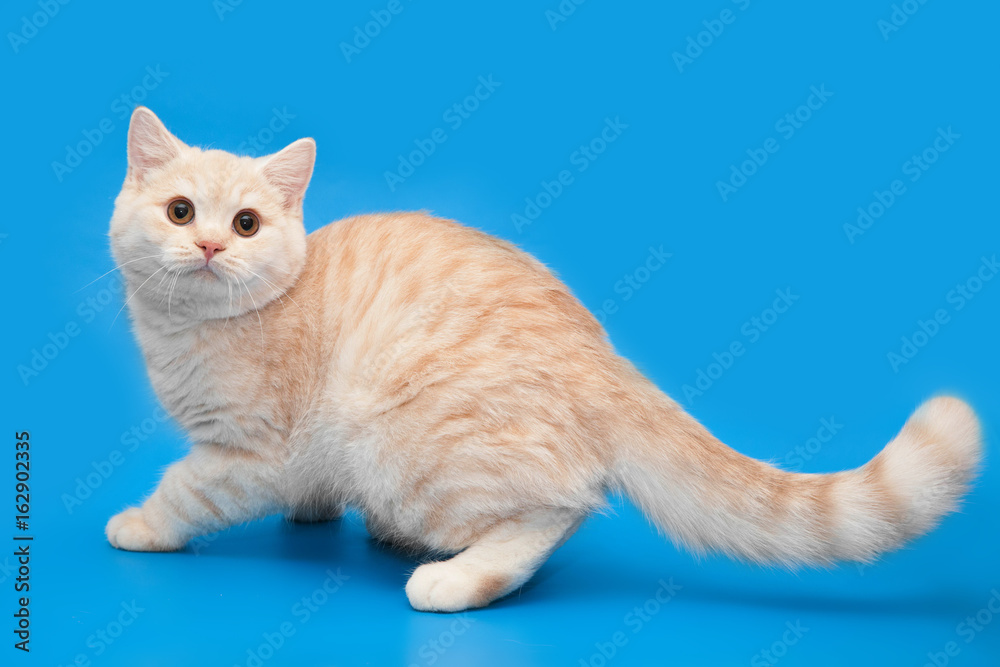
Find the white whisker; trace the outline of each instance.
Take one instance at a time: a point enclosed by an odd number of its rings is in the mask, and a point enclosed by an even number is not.
[[[116,314],[116,315],[109,327],[109,331],[113,326],[121,312],[127,306],[130,301],[147,282],[154,276],[161,271],[166,269],[166,265],[161,267],[148,276],[132,294],[128,297],[123,305]]]
[[[268,262],[261,260],[255,260],[255,262],[265,265],[283,273],[290,275],[292,271]]]
[[[287,292],[281,294],[281,290],[274,284],[255,272],[247,268],[248,271],[278,293],[278,297],[282,302],[283,309],[284,307],[283,297],[287,297],[300,311],[310,327],[315,328],[313,322],[309,313],[298,304]]]
[[[119,270],[123,267],[134,262],[144,260],[157,258],[160,255],[153,255],[151,256],[143,257],[130,260],[114,267],[77,290],[73,293],[77,293],[85,289],[99,280],[104,277],[117,270]]]
[[[181,272],[179,270],[174,276],[172,280],[168,289],[168,320],[172,320],[171,307],[171,301],[173,292]]]
[[[254,307],[255,312],[256,312],[260,328],[261,338],[261,348],[262,354],[264,347],[264,337],[261,317],[249,288],[246,284],[242,279],[238,278],[247,290],[247,293]]]
[[[157,291],[161,290],[165,281],[168,277],[172,278],[174,272],[168,269],[168,270],[161,278],[161,282],[157,286]]]
[[[227,316],[226,321],[224,325],[223,330],[227,328],[232,315],[232,300],[233,296],[232,291],[232,281],[227,280],[228,293]]]

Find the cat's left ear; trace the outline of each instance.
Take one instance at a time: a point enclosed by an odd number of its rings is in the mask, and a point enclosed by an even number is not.
[[[290,208],[301,206],[308,185],[312,174],[315,161],[316,149],[315,141],[310,138],[303,138],[294,142],[279,152],[265,158],[264,175],[276,186],[281,190],[285,205]]]

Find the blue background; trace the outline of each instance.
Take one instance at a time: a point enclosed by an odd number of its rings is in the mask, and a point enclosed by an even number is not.
[[[1000,621],[986,607],[1000,584],[1000,471],[989,463],[961,513],[948,518],[940,529],[873,567],[791,573],[751,567],[713,557],[698,561],[657,536],[630,506],[590,519],[519,594],[464,619],[411,611],[402,590],[414,562],[371,543],[358,516],[319,526],[288,526],[277,517],[228,531],[173,555],[113,551],[102,535],[108,517],[150,492],[162,468],[184,454],[184,435],[160,420],[131,331],[113,273],[83,288],[111,267],[105,230],[124,174],[127,110],[141,100],[186,142],[234,150],[254,136],[268,153],[302,136],[316,137],[320,155],[304,209],[309,230],[356,212],[425,208],[511,240],[548,263],[595,312],[614,300],[606,325],[614,344],[674,397],[735,340],[747,349],[703,394],[685,403],[712,431],[744,453],[813,473],[855,467],[876,454],[920,401],[945,390],[967,398],[983,417],[989,457],[996,459],[999,280],[990,282],[959,311],[947,295],[1000,249],[997,221],[996,4],[927,2],[887,37],[877,22],[891,20],[892,2],[586,2],[553,28],[547,15],[558,3],[409,2],[349,63],[341,49],[388,2],[286,3],[68,3],[35,31],[25,27],[41,5],[17,0],[2,9],[4,214],[0,220],[0,255],[4,268],[4,450],[13,469],[14,431],[30,430],[32,447],[32,653],[11,649],[12,557],[1,558],[2,664],[177,665],[253,665],[266,636],[288,622],[294,630],[265,665],[769,664],[766,649],[784,665],[925,665],[1000,665]],[[951,319],[896,373],[886,357],[941,307]],[[850,243],[843,228],[898,178],[907,189],[869,229]],[[447,140],[393,191],[384,176],[437,127]],[[727,201],[716,185],[770,138],[780,147]],[[520,232],[510,219],[565,168],[574,181]],[[787,287],[800,299],[754,343],[740,329]],[[949,127],[960,136],[916,182],[909,181],[903,165]],[[442,115],[475,91],[480,75],[502,84],[456,129]],[[614,286],[661,246],[673,256],[629,297]],[[628,125],[582,173],[573,153],[598,136],[608,117]],[[788,138],[774,124],[806,102],[812,85],[834,93]],[[329,567],[350,578],[304,622],[294,605],[322,586]],[[726,8],[734,19],[681,69],[674,61]],[[671,601],[640,622],[634,614],[670,578],[681,587]],[[787,455],[816,436],[823,418],[842,427],[803,461]],[[65,343],[36,375],[19,374],[52,339]],[[132,602],[143,610],[120,634],[116,618]],[[59,168],[70,149],[89,152],[68,173]],[[284,129],[267,136],[275,108],[288,118]],[[983,609],[981,631],[959,625]],[[98,644],[97,631],[119,635],[110,644]],[[1,496],[14,495],[9,471]]]

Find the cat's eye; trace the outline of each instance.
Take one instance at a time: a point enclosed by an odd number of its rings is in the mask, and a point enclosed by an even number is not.
[[[167,205],[167,211],[169,219],[175,224],[180,225],[188,224],[194,218],[194,207],[192,203],[184,198],[176,198]]]
[[[234,217],[233,226],[234,230],[240,235],[246,237],[250,237],[257,233],[260,227],[259,217],[252,211],[245,210],[240,212]]]

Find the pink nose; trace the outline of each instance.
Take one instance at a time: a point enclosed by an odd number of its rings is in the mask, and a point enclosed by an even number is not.
[[[221,244],[213,242],[209,242],[197,242],[196,244],[203,250],[206,260],[210,260],[216,253],[224,250],[224,248]]]

